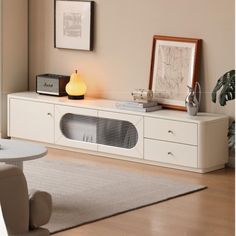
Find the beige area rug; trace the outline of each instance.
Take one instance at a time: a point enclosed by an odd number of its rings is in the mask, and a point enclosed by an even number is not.
[[[198,185],[186,183],[166,178],[141,174],[129,171],[121,171],[118,169],[90,163],[82,164],[71,162],[42,159],[40,160],[25,162],[24,169],[28,184],[29,189],[37,189],[47,191],[51,193],[53,198],[53,212],[50,222],[45,227],[52,233],[68,229],[87,223],[102,219],[135,209],[146,206],[200,190],[206,187]]]

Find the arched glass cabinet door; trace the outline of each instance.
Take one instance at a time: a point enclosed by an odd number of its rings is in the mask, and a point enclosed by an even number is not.
[[[142,117],[124,114],[107,112],[99,113],[103,116],[98,116],[98,114],[93,113],[93,110],[85,109],[70,107],[71,108],[57,105],[56,108],[56,127],[55,134],[56,132],[55,142],[61,145],[93,150],[121,155],[132,156],[139,158],[142,158],[142,142],[143,129],[142,124]]]
[[[143,116],[132,115],[124,113],[109,112],[103,111],[99,111],[98,114],[100,123],[98,127],[98,151],[108,153],[125,156],[129,156],[137,158],[143,158]]]
[[[81,115],[74,114],[70,113],[67,113],[62,116],[60,123],[60,128],[62,133],[67,139],[91,143],[97,143],[97,130],[98,118],[96,117]]]
[[[68,113],[63,115],[60,122],[60,128],[63,135],[68,139],[76,141],[80,141],[84,142],[101,144],[116,147],[128,149],[134,148],[137,143],[138,139],[138,133],[134,125],[128,121],[119,120],[103,118],[94,117]]]
[[[100,144],[109,146],[122,148],[127,149],[131,149],[135,147],[137,143],[138,139],[138,133],[136,128],[131,122],[122,120],[113,119],[105,118],[100,118],[99,116],[98,120],[97,131],[97,143]]]
[[[97,110],[81,108],[65,106],[57,105],[55,107],[55,144],[58,144],[64,146],[88,150],[97,151]]]

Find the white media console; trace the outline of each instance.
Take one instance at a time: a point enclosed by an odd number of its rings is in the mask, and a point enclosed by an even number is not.
[[[227,140],[228,120],[227,116],[217,114],[201,113],[194,117],[190,117],[186,112],[164,109],[159,111],[146,113],[116,109],[116,101],[99,99],[69,100],[65,97],[54,97],[36,94],[35,92],[22,92],[8,95],[8,135],[13,138],[30,140],[44,143],[51,146],[115,158],[192,171],[203,173],[218,169],[223,168],[228,161],[228,149]]]

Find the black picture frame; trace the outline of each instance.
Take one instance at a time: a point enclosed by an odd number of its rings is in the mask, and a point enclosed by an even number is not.
[[[54,48],[63,49],[79,50],[92,51],[94,47],[94,15],[95,1],[67,0],[54,0]]]

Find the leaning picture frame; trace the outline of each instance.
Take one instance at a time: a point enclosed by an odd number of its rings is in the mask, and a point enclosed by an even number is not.
[[[94,1],[66,0],[54,0],[54,48],[69,49],[83,50],[92,51],[93,49],[93,32],[94,10]]]
[[[153,38],[151,65],[149,85],[149,89],[153,91],[154,97],[153,99],[166,108],[181,110],[186,110],[185,105],[185,97],[187,96],[188,90],[187,86],[195,87],[194,86],[198,79],[198,73],[201,39],[188,38],[167,36],[155,35],[154,34]]]

